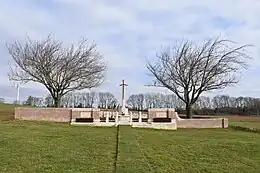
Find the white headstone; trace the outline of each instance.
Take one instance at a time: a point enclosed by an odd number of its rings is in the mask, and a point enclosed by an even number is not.
[[[130,122],[132,125],[132,112],[130,112]]]
[[[143,122],[142,121],[142,114],[140,110],[139,112],[139,123]]]
[[[116,112],[115,123],[119,122],[118,121],[118,116],[119,116],[118,112]]]
[[[106,112],[106,123],[110,122],[109,121],[109,112]]]

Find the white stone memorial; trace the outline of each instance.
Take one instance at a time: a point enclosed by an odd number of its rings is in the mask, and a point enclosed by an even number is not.
[[[120,106],[118,111],[110,110],[106,109],[101,111],[100,109],[76,108],[73,109],[72,112],[71,124],[76,125],[107,126],[130,125],[131,127],[142,128],[167,129],[177,130],[177,119],[179,121],[183,120],[178,117],[177,113],[174,113],[174,109],[149,109],[147,113],[139,111],[140,112],[132,112],[131,110],[129,113],[126,107],[126,87],[127,85],[123,79],[120,85],[122,88],[122,98]],[[152,122],[153,118],[164,118],[171,115],[171,121],[162,123],[163,122]],[[93,122],[76,122],[76,118],[93,118]],[[115,118],[113,119],[110,120],[109,118]],[[135,121],[132,121],[134,117]],[[172,115],[176,115],[175,117]],[[102,121],[100,121],[102,117]],[[103,118],[105,118],[105,122],[104,120]]]
[[[121,102],[120,113],[118,119],[118,124],[130,124],[130,116],[128,112],[128,109],[126,108],[125,97],[125,87],[128,86],[125,82],[125,80],[122,80],[122,84],[119,85],[122,86],[122,98]]]

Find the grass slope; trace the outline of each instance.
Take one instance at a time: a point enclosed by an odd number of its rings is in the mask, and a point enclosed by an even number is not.
[[[9,173],[18,173],[22,172],[27,173],[42,172],[40,173],[49,172],[53,173],[56,172],[87,172],[91,173],[98,172],[114,172],[114,164],[116,149],[116,140],[115,136],[116,130],[115,128],[104,128],[82,127],[74,127],[64,124],[57,123],[8,121],[0,123],[0,172]]]

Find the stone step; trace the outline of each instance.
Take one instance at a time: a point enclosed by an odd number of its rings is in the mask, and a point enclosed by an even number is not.
[[[130,121],[130,117],[128,116],[119,116],[118,119],[118,123],[129,123]]]

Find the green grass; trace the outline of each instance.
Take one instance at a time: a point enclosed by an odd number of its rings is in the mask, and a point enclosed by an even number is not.
[[[30,106],[23,105],[7,104],[2,104],[4,103],[0,104],[0,121],[3,121],[14,120],[14,111],[16,106],[23,107],[32,107]]]
[[[0,123],[0,172],[7,173],[18,173],[22,172],[26,173],[43,172],[69,172],[73,173],[80,172],[114,172],[114,165],[116,149],[116,128],[73,127],[66,124],[56,123],[34,122],[28,122],[10,121]]]
[[[238,126],[252,128],[256,129],[260,129],[260,122],[255,121],[257,122],[243,121],[230,121],[229,124],[233,126]]]
[[[150,172],[149,166],[147,164],[146,157],[144,157],[141,148],[139,148],[139,143],[136,139],[135,133],[132,128],[121,126],[119,130],[118,143],[119,145],[118,150],[117,167],[117,171],[118,173],[122,173],[135,172],[142,173]]]
[[[148,129],[134,129],[129,127],[121,126],[118,131],[114,128],[77,127],[62,123],[37,122],[23,121],[6,121],[14,119],[14,109],[15,105],[9,104],[0,104],[0,172],[10,173],[13,172],[17,173],[22,172],[26,173],[41,172],[111,172],[125,173],[132,172],[144,173],[151,172],[171,172],[169,173],[181,172],[193,173],[200,172],[243,172],[252,173],[259,172],[260,168],[260,119],[254,119],[239,117],[230,118],[229,123],[232,127],[228,129],[179,129],[176,131],[154,130]],[[256,133],[252,133],[250,129],[258,129]]]
[[[13,120],[14,118],[14,111],[15,105],[11,104],[0,104],[0,121]]]
[[[94,172],[114,172],[123,173],[136,172],[140,173],[155,172],[163,173],[204,172],[221,172],[238,173],[236,172],[257,173],[260,169],[260,134],[256,133],[239,131],[232,129],[179,129],[175,131],[158,130],[131,128],[126,126],[120,126],[117,132],[117,128],[77,127],[62,123],[35,122],[23,121],[5,121],[0,123],[0,172],[10,173],[13,172],[18,173],[22,172],[26,173],[43,172]]]
[[[173,173],[184,172],[190,173],[213,172],[223,172],[235,173],[240,172],[255,173],[260,170],[260,135],[254,133],[237,131],[230,129],[202,129],[198,130],[192,129],[180,129],[174,132],[170,131],[141,129],[132,129],[123,127],[120,131],[128,137],[123,137],[122,140],[124,143],[123,147],[119,147],[119,150],[131,152],[131,157],[132,165],[127,166],[127,162],[117,169],[121,172],[156,172],[165,173],[169,172]],[[126,139],[131,139],[131,143],[126,141]],[[142,166],[142,168],[138,167],[139,162]],[[126,157],[123,153],[123,158],[127,158]]]

